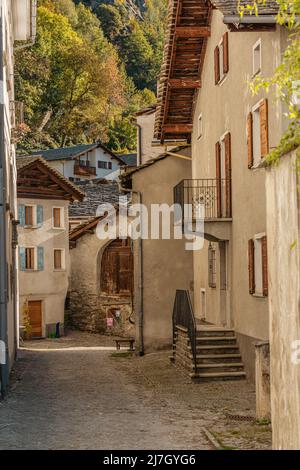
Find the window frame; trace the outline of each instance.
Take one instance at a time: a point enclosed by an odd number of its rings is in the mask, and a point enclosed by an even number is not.
[[[259,38],[252,47],[252,77],[254,77],[260,73],[261,73],[262,69],[262,43],[261,38]],[[259,67],[256,71],[255,68],[255,52],[258,47],[259,45]]]
[[[261,152],[261,138],[260,131],[261,127],[260,112],[260,107],[263,101],[264,100],[261,100],[255,104],[251,109],[252,117],[252,137],[253,159],[253,163],[252,168],[255,168],[260,165],[262,159]],[[260,150],[256,156],[255,152],[255,139],[257,139],[257,148]],[[258,125],[256,128],[257,120],[258,118]],[[258,136],[255,136],[255,132],[257,132]]]
[[[61,230],[65,228],[64,213],[64,208],[60,206],[53,206],[52,209],[52,228],[56,230]],[[54,212],[55,210],[59,210],[60,212],[60,224],[59,226],[55,226],[55,219]]]
[[[208,249],[208,284],[209,288],[211,288],[216,289],[217,285],[217,264],[216,247],[211,243],[210,242]]]
[[[65,249],[63,248],[53,248],[53,270],[56,271],[65,271]],[[60,267],[56,267],[55,264],[55,253],[56,251],[60,251],[61,255],[60,259],[61,263],[61,265]]]
[[[26,246],[25,248],[24,246],[25,252],[25,271],[29,272],[36,271],[37,271],[37,247],[31,246]],[[33,250],[33,267],[27,267],[27,250]]]
[[[32,228],[37,227],[37,205],[33,204],[24,204],[25,210],[25,221],[24,228]],[[26,210],[27,208],[31,208],[32,212],[31,217],[32,215],[32,222],[31,224],[27,224],[26,221]]]
[[[254,273],[254,283],[255,289],[252,295],[253,297],[262,298],[267,298],[264,294],[264,288],[262,272],[263,272],[263,268],[262,245],[262,241],[266,234],[265,232],[261,232],[263,233],[258,233],[253,236],[254,248],[254,267],[253,265]],[[257,283],[257,279],[260,279],[261,283],[260,284],[261,289],[259,290],[257,289],[258,285]],[[259,259],[259,263],[257,263],[257,259]]]

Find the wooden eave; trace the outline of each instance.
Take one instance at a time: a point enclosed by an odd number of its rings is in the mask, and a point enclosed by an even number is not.
[[[166,140],[183,140],[190,142],[191,137],[194,105],[198,90],[201,85],[201,76],[207,40],[210,35],[210,23],[212,6],[208,0],[170,0],[167,21],[167,29],[166,40],[158,90],[158,98],[156,114],[154,138],[162,143]]]
[[[81,201],[83,200],[85,195],[70,182],[58,174],[58,172],[50,167],[38,157],[26,165],[22,166],[18,171],[17,184],[17,198],[24,198],[52,199],[61,200],[68,200],[72,202],[76,200]]]

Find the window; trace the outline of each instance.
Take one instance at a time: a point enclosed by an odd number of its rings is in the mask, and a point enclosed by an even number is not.
[[[63,221],[62,212],[62,208],[53,208],[53,228],[63,228]]]
[[[254,44],[253,49],[253,76],[257,74],[261,71],[261,39],[260,39]]]
[[[32,226],[34,225],[33,216],[33,206],[25,206],[25,225],[28,226]]]
[[[220,42],[216,47],[214,53],[214,64],[215,80],[215,84],[218,84],[222,82],[225,76],[229,70],[229,60],[228,37],[228,31],[223,36]]]
[[[69,181],[74,182],[74,177],[69,177]]]
[[[203,127],[202,114],[200,114],[198,118],[198,126],[197,131],[198,133],[197,138],[200,139],[203,133]]]
[[[25,266],[26,270],[34,270],[35,268],[35,249],[33,248],[26,248],[25,251]]]
[[[101,169],[112,169],[112,162],[102,161],[98,161],[98,168]]]
[[[216,288],[216,250],[212,244],[210,242],[208,250],[208,266],[209,276],[208,283],[210,288]]]
[[[57,270],[61,270],[65,268],[64,263],[64,250],[62,249],[54,249],[54,269]]]
[[[258,234],[254,236],[254,239],[249,240],[248,245],[249,278],[249,293],[253,295],[262,296],[268,296],[268,272],[267,249],[267,237],[263,234]]]
[[[268,101],[265,99],[258,103],[252,108],[252,112],[248,113],[247,124],[247,133],[248,155],[248,167],[250,168],[258,166],[260,163],[262,158],[266,156],[269,152],[268,118]]]

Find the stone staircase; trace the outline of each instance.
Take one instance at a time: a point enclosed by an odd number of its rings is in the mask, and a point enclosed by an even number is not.
[[[196,340],[196,357],[197,371],[195,368],[192,351],[187,329],[180,326],[176,326],[175,331],[175,341],[173,345],[173,356],[170,358],[174,364],[188,374],[191,379],[196,382],[223,380],[238,380],[246,378],[243,364],[234,330],[224,328],[211,325],[197,327]]]

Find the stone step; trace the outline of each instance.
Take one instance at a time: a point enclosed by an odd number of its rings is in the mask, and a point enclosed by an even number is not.
[[[244,367],[243,363],[239,362],[234,363],[234,362],[230,363],[221,363],[201,364],[197,364],[197,372],[204,373],[234,372],[244,372]],[[192,365],[192,369],[194,370],[196,366]]]
[[[239,353],[239,348],[237,344],[233,344],[225,345],[227,344],[222,344],[220,345],[206,345],[196,346],[196,354],[206,355],[207,354],[232,354]]]
[[[223,363],[229,363],[234,362],[241,361],[241,356],[238,352],[237,354],[216,354],[198,355],[196,356],[197,364],[204,364],[208,363],[209,364],[222,362]],[[193,357],[190,353],[189,357],[192,361]]]
[[[228,380],[239,380],[247,378],[245,372],[241,371],[234,371],[232,372],[198,372],[189,374],[191,378],[191,379],[195,380],[204,381],[216,381],[221,380],[219,381]]]
[[[205,337],[200,337],[196,338],[196,345],[210,344],[212,345],[217,344],[215,345],[222,344],[236,344],[237,340],[238,339],[234,336],[209,336]]]
[[[196,333],[197,337],[203,337],[218,336],[222,337],[227,336],[234,336],[235,332],[234,330],[230,329],[224,329],[220,328],[214,329],[200,329],[198,328]]]

